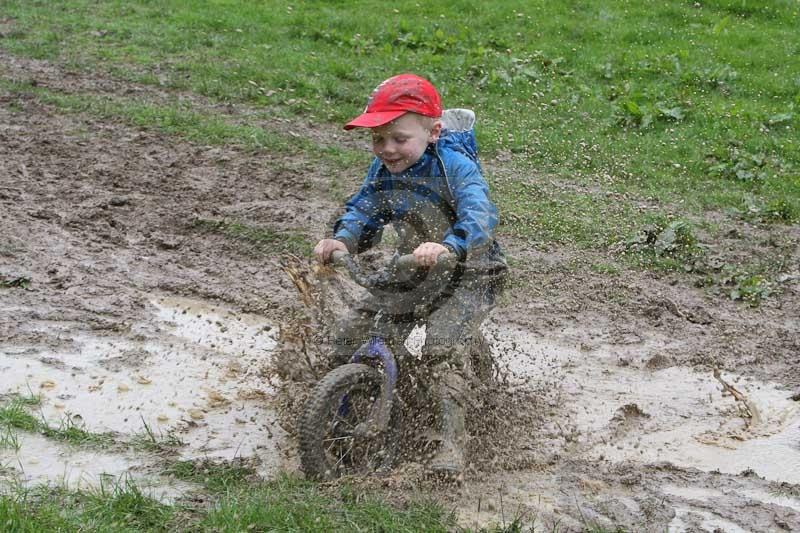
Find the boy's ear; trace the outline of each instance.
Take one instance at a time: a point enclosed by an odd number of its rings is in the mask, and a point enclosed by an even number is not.
[[[428,142],[433,143],[437,142],[440,136],[442,128],[442,121],[437,119],[434,123],[429,133]]]

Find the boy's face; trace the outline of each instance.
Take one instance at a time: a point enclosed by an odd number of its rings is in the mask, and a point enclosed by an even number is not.
[[[428,144],[438,140],[441,129],[441,121],[433,120],[411,113],[406,113],[388,124],[371,129],[372,134],[373,152],[384,164],[392,174],[397,174],[402,172],[418,161],[425,151]],[[433,123],[430,128],[427,123]]]

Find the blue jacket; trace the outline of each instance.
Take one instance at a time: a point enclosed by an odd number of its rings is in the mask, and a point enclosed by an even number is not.
[[[505,259],[494,237],[494,233],[498,220],[497,208],[490,199],[488,187],[481,174],[473,131],[453,132],[444,129],[437,143],[429,145],[419,161],[399,175],[392,175],[378,158],[374,159],[359,192],[346,203],[346,211],[334,225],[334,238],[345,243],[351,253],[361,252],[380,242],[384,225],[392,223],[399,237],[398,248],[399,253],[409,253],[423,242],[440,242],[466,262],[466,267],[481,271],[506,269]]]

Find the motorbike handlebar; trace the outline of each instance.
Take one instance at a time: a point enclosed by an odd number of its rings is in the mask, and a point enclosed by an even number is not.
[[[365,275],[358,266],[348,252],[338,250],[334,250],[331,255],[331,262],[337,266],[344,266],[347,270],[353,280],[360,285],[368,289],[374,288],[387,281],[386,275],[373,276]],[[399,257],[394,263],[396,270],[401,273],[407,273],[419,267],[416,259],[413,254],[407,254]],[[430,268],[443,269],[451,269],[455,267],[458,260],[457,255],[450,252],[443,252],[437,258],[437,262]]]

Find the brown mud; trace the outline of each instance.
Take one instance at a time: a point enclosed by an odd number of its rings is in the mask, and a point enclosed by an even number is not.
[[[0,394],[42,394],[42,414],[55,425],[68,417],[95,432],[112,432],[120,442],[129,442],[146,429],[184,443],[168,453],[184,458],[253,459],[264,477],[298,469],[290,414],[301,403],[305,362],[279,379],[270,363],[277,349],[300,356],[310,350],[297,326],[308,313],[285,270],[287,255],[217,231],[207,221],[231,220],[280,234],[291,232],[312,243],[324,235],[338,203],[326,192],[331,179],[340,179],[346,191],[357,187],[359,172],[332,176],[301,157],[195,144],[118,121],[61,112],[30,93],[0,89],[0,390]],[[425,478],[421,464],[406,462],[390,479],[362,481],[381,486],[399,500],[427,493],[455,508],[465,527],[517,521],[544,530],[580,530],[595,526],[642,531],[755,531],[800,529],[800,404],[794,398],[800,389],[800,259],[798,226],[761,226],[711,213],[715,222],[731,230],[723,241],[708,243],[710,254],[725,259],[781,256],[777,291],[755,309],[692,285],[690,276],[628,269],[619,274],[596,273],[589,266],[615,258],[558,246],[545,250],[508,234],[501,236],[514,265],[514,281],[484,329],[508,378],[503,391],[491,391],[472,414],[471,464],[461,485],[441,489]],[[163,453],[134,451],[124,446],[100,451],[75,448],[25,434],[18,450],[0,449],[0,476],[35,482],[91,483],[104,474],[134,473],[165,499],[196,490],[159,474]],[[42,62],[18,59],[0,52],[2,78],[66,93],[129,96],[157,102],[185,98],[199,112],[215,112],[233,123],[246,123],[251,113],[243,106],[220,106],[196,97],[79,72]],[[293,124],[292,132],[322,142],[360,146],[334,130]],[[759,410],[757,425],[713,375],[714,368]],[[491,160],[486,167],[501,179],[514,174],[512,168]],[[266,128],[286,127],[278,120],[260,123]],[[296,396],[280,395],[291,380]],[[408,347],[419,346],[419,331]]]

